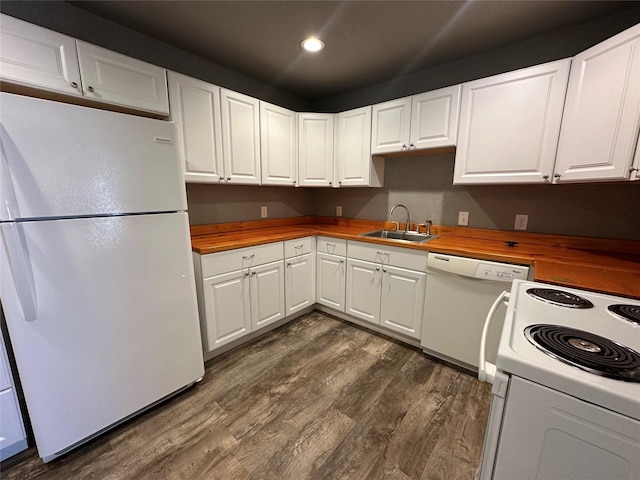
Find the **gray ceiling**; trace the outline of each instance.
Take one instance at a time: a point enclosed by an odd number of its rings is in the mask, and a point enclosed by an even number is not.
[[[562,28],[570,27],[636,7],[637,2],[593,1],[484,1],[264,1],[74,1],[74,5],[246,75],[303,99],[312,100],[330,97],[407,74],[504,46]],[[315,34],[327,42],[323,52],[312,54],[303,52],[300,47],[301,39]]]

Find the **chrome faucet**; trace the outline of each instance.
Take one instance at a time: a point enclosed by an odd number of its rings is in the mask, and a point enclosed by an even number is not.
[[[391,216],[397,207],[401,207],[405,209],[407,215],[405,228],[405,232],[408,232],[410,228],[410,215],[409,210],[405,205],[401,204],[396,204],[398,205],[395,205],[390,209],[389,216]]]

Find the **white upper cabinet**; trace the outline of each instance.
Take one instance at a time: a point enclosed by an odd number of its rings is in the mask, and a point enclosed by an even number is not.
[[[173,72],[168,72],[169,91],[171,106],[171,119],[177,123],[180,134],[179,140],[184,169],[185,178],[186,182],[217,183],[224,179],[223,170],[222,137],[220,99],[220,90],[217,86]]]
[[[423,149],[456,145],[459,119],[461,84],[420,94],[412,97],[410,147],[412,149]]]
[[[456,144],[457,138],[461,85],[456,85],[413,96],[387,102],[373,106],[371,154],[380,154],[412,150],[451,146]]]
[[[221,89],[222,132],[223,136],[223,151],[225,179],[228,183],[247,184],[260,184],[261,178],[260,139],[259,100],[227,89]]]
[[[296,184],[297,178],[297,117],[295,112],[264,102],[260,100],[260,135],[262,185],[285,185],[292,186]]]
[[[382,187],[384,177],[384,158],[371,156],[371,105],[353,110],[347,111],[336,115],[336,130],[337,142],[335,167],[339,187],[356,186],[363,186]]]
[[[4,81],[77,96],[82,96],[80,74],[76,50],[75,39],[59,33],[1,14],[0,22],[0,78]]]
[[[543,183],[551,181],[569,72],[570,60],[566,59],[469,82],[463,85],[459,131],[454,173],[454,184]]]
[[[299,186],[333,186],[334,168],[334,115],[318,113],[298,113],[298,134]]]
[[[559,182],[638,179],[638,173],[632,166],[640,129],[640,24],[629,29],[575,56],[573,60],[555,168],[554,182]]]
[[[379,104],[373,106],[372,115],[372,127],[371,150],[371,154],[380,154],[408,150],[409,142],[411,115],[411,97],[406,97],[401,99],[389,101]]]
[[[0,53],[0,77],[3,81],[67,95],[81,96],[101,102],[163,115],[169,115],[168,95],[165,69],[97,46],[86,43],[44,28],[2,15],[0,26],[0,39],[2,46]]]
[[[169,111],[166,75],[165,69],[103,48],[76,40],[82,83],[83,93],[86,97],[114,104],[153,112],[168,115]]]

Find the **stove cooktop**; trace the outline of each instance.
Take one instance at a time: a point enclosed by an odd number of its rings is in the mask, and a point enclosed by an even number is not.
[[[497,368],[503,372],[521,377],[640,420],[640,324],[628,319],[628,313],[635,314],[640,310],[640,300],[630,299],[570,288],[520,280],[515,280],[512,286],[496,362]],[[580,303],[581,308],[569,307],[565,303]],[[621,368],[622,374],[611,373],[617,367]],[[544,291],[545,298],[541,298],[540,291]],[[598,362],[605,364],[599,367]]]

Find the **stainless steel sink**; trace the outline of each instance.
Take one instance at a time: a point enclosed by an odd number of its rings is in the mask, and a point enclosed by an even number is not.
[[[406,241],[414,243],[425,243],[437,237],[437,235],[431,235],[415,232],[394,231],[386,230],[378,230],[361,234],[358,236],[367,237],[381,238],[383,239],[399,241]]]

